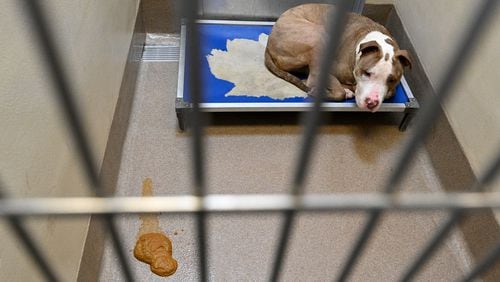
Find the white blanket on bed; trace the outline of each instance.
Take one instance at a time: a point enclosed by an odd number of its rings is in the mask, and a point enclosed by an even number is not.
[[[227,51],[217,49],[213,49],[210,54],[206,56],[212,74],[219,79],[228,81],[236,85],[224,96],[245,96],[258,97],[267,96],[276,99],[281,100],[292,97],[306,97],[307,94],[293,85],[273,75],[266,67],[264,63],[264,54],[268,38],[268,34],[260,34],[258,41],[246,39],[241,39],[227,40],[226,45]]]

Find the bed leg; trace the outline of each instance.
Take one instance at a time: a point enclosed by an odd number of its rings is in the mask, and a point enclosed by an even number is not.
[[[178,121],[178,126],[180,131],[185,131],[188,126],[188,118],[191,107],[191,104],[184,102],[182,98],[176,98],[175,107],[176,114]]]
[[[413,113],[405,113],[403,118],[399,126],[399,130],[402,132],[406,131],[407,128],[409,124],[413,118],[415,114]]]
[[[185,130],[186,122],[186,118],[184,112],[185,111],[179,111],[176,113],[178,121],[178,126],[180,131],[184,131]]]

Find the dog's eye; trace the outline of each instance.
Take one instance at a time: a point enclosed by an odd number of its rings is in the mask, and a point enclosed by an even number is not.
[[[363,75],[369,78],[371,75],[371,73],[367,71],[363,71]]]

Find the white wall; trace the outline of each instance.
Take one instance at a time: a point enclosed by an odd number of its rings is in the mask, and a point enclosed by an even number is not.
[[[470,63],[454,89],[452,97],[445,105],[444,110],[459,141],[476,175],[482,172],[496,154],[500,144],[500,108],[499,79],[500,53],[498,47],[500,43],[500,14],[498,10],[496,15],[483,39],[479,42],[479,47]],[[442,0],[438,1],[430,0],[413,1],[409,0],[396,0],[395,5],[398,12],[415,48],[427,74],[435,88],[452,53],[456,48],[465,27],[469,24],[482,1],[470,0]]]
[[[1,0],[0,8],[0,177],[12,196],[21,197],[53,197],[87,195],[88,189],[63,118],[53,98],[53,89],[25,17],[19,8],[17,0]],[[85,124],[92,141],[97,167],[101,164],[116,103],[140,0],[84,0],[78,1],[46,0],[44,7],[48,12],[52,28],[61,49],[68,74],[71,78],[81,112],[85,117]],[[88,218],[57,220],[53,218],[29,220],[30,231],[38,239],[64,281],[75,281],[88,225]],[[0,220],[0,281],[41,281],[42,277],[27,259],[22,247],[12,236],[4,222]]]

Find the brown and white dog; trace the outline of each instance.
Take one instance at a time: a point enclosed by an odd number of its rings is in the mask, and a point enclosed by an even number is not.
[[[330,72],[330,79],[327,88],[327,99],[338,101],[355,96],[358,107],[369,110],[373,112],[377,111],[384,100],[393,96],[395,88],[402,76],[404,67],[412,65],[407,50],[401,50],[386,28],[366,17],[357,14],[349,13],[347,17],[346,27],[339,46],[337,57]],[[334,6],[325,4],[305,4],[293,8],[282,14],[275,24],[269,37],[265,55],[265,64],[270,71],[279,77],[292,83],[304,91],[314,95],[315,87],[319,69],[321,52],[325,43],[327,18]],[[295,75],[302,72],[308,74],[307,80],[303,81]]]

